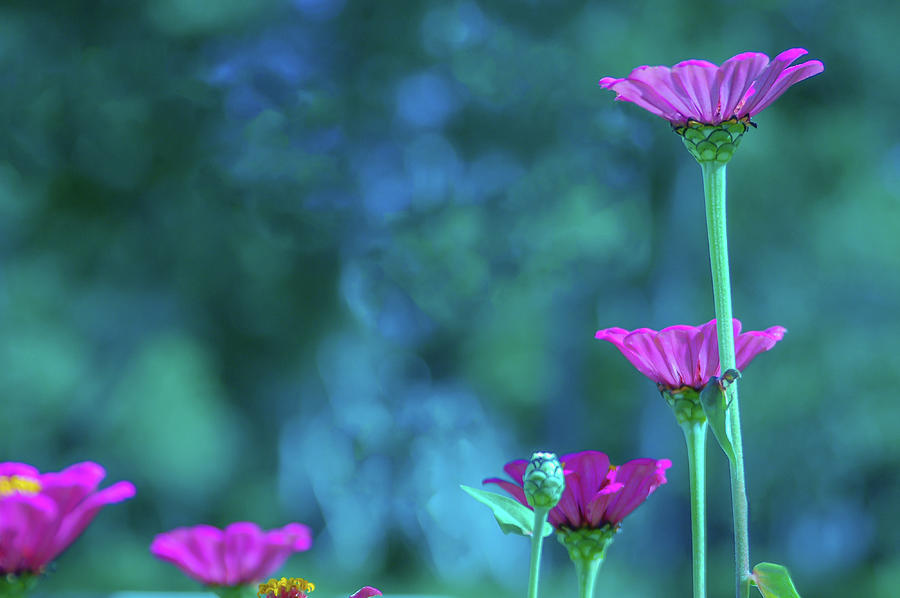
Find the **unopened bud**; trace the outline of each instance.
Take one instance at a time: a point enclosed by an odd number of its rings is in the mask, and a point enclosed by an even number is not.
[[[537,452],[532,455],[524,474],[523,481],[524,491],[527,502],[534,508],[553,508],[559,501],[565,487],[565,478],[563,469],[555,453]]]

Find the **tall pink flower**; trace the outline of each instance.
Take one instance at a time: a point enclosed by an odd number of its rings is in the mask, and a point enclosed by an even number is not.
[[[150,551],[158,558],[172,563],[190,577],[207,585],[230,586],[253,584],[271,574],[294,552],[309,550],[312,543],[310,528],[302,524],[291,523],[279,529],[264,532],[253,522],[237,522],[229,525],[224,530],[208,525],[179,528],[157,535],[151,544]]]
[[[641,66],[636,68],[625,78],[604,77],[598,82],[601,87],[615,91],[617,100],[629,101],[667,120],[675,126],[685,125],[690,121],[713,125],[732,119],[750,118],[762,111],[794,84],[823,71],[824,67],[820,61],[812,60],[793,66],[789,65],[808,52],[800,47],[783,51],[771,61],[764,53],[745,52],[728,59],[720,66],[704,60],[686,60],[671,67],[661,66]]]
[[[673,326],[657,331],[646,328],[629,331],[619,328],[600,329],[595,335],[597,339],[610,341],[642,373],[659,385],[673,390],[687,386],[700,391],[712,376],[721,376],[716,325],[714,319],[701,326]],[[733,319],[737,370],[742,370],[760,353],[770,349],[783,338],[786,329],[780,326],[774,326],[762,331],[750,331],[742,333],[740,320]]]
[[[95,516],[106,505],[123,501],[135,495],[135,488],[130,482],[122,481],[98,492],[98,487],[106,474],[104,468],[93,462],[78,463],[59,472],[41,473],[35,468],[24,463],[0,462],[0,576],[39,573],[80,535]]]
[[[614,529],[624,518],[638,507],[661,485],[666,483],[665,470],[672,466],[668,459],[636,459],[617,467],[611,466],[609,458],[604,453],[597,451],[584,451],[562,456],[561,460],[565,474],[565,488],[557,506],[550,510],[548,520],[552,526],[558,530],[601,529],[608,525]],[[505,464],[504,469],[513,481],[496,478],[485,479],[483,483],[497,484],[512,495],[517,501],[530,508],[524,494],[523,479],[528,460],[518,460]]]

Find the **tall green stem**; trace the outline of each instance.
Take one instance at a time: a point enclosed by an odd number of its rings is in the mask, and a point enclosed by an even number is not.
[[[692,539],[693,573],[693,598],[706,598],[706,456],[707,422],[698,423],[692,422],[686,422],[681,425],[685,438],[688,456],[690,484]]]
[[[726,212],[726,166],[721,163],[701,160],[705,196],[710,258],[712,275],[720,363],[722,372],[735,368],[735,354],[732,321],[732,306],[727,239]],[[748,506],[744,473],[739,403],[736,382],[727,386],[728,414],[728,432],[733,446],[735,459],[730,465],[734,531],[736,594],[737,598],[748,598],[750,588],[749,534],[748,529]]]
[[[591,559],[584,559],[574,560],[578,581],[578,586],[579,598],[592,598],[599,568],[602,563],[602,558],[595,558]]]
[[[532,532],[531,557],[529,579],[528,598],[537,598],[538,594],[539,572],[543,540],[543,531],[549,510],[548,508],[534,507],[534,524]]]

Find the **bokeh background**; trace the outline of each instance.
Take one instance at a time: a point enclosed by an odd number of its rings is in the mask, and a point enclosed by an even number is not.
[[[893,61],[900,4],[775,1],[595,2],[552,0],[155,0],[144,2],[5,1],[0,8],[0,459],[28,461],[48,471],[90,458],[139,488],[134,501],[106,509],[42,584],[44,594],[130,590],[190,591],[199,586],[147,553],[152,535],[176,526],[250,519],[270,528],[296,519],[314,527],[315,548],[292,558],[281,572],[314,580],[324,596],[374,584],[388,592],[483,597],[520,596],[526,584],[527,541],[499,533],[489,513],[457,488],[500,473],[503,463],[538,450],[605,450],[616,463],[636,457],[671,458],[670,482],[627,520],[599,579],[598,596],[688,595],[690,555],[686,461],[680,432],[656,390],[608,344],[592,340],[596,328],[699,324],[713,317],[699,170],[666,123],[596,87],[601,75],[623,76],[639,64],[670,64],[693,57],[719,62],[745,49],[775,53],[799,45],[826,64],[825,73],[800,84],[760,115],[729,169],[730,235],[736,312],[749,330],[784,324],[788,337],[746,370],[742,390],[754,560],[786,563],[804,595],[893,597],[900,582],[898,492],[900,348],[900,139],[897,122],[900,82]],[[730,508],[725,460],[710,447],[711,595],[731,593]],[[574,577],[563,548],[549,542],[543,578],[550,596],[574,595]]]

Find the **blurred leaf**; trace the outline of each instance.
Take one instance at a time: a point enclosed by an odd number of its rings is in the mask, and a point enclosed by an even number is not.
[[[525,536],[531,536],[534,523],[534,512],[514,499],[494,493],[469,487],[464,485],[459,486],[474,498],[491,509],[502,531],[507,534],[512,533]],[[552,526],[545,524],[543,530],[544,538],[554,532]]]
[[[771,563],[760,563],[753,570],[751,578],[759,589],[764,598],[800,598],[788,571],[784,566]]]

